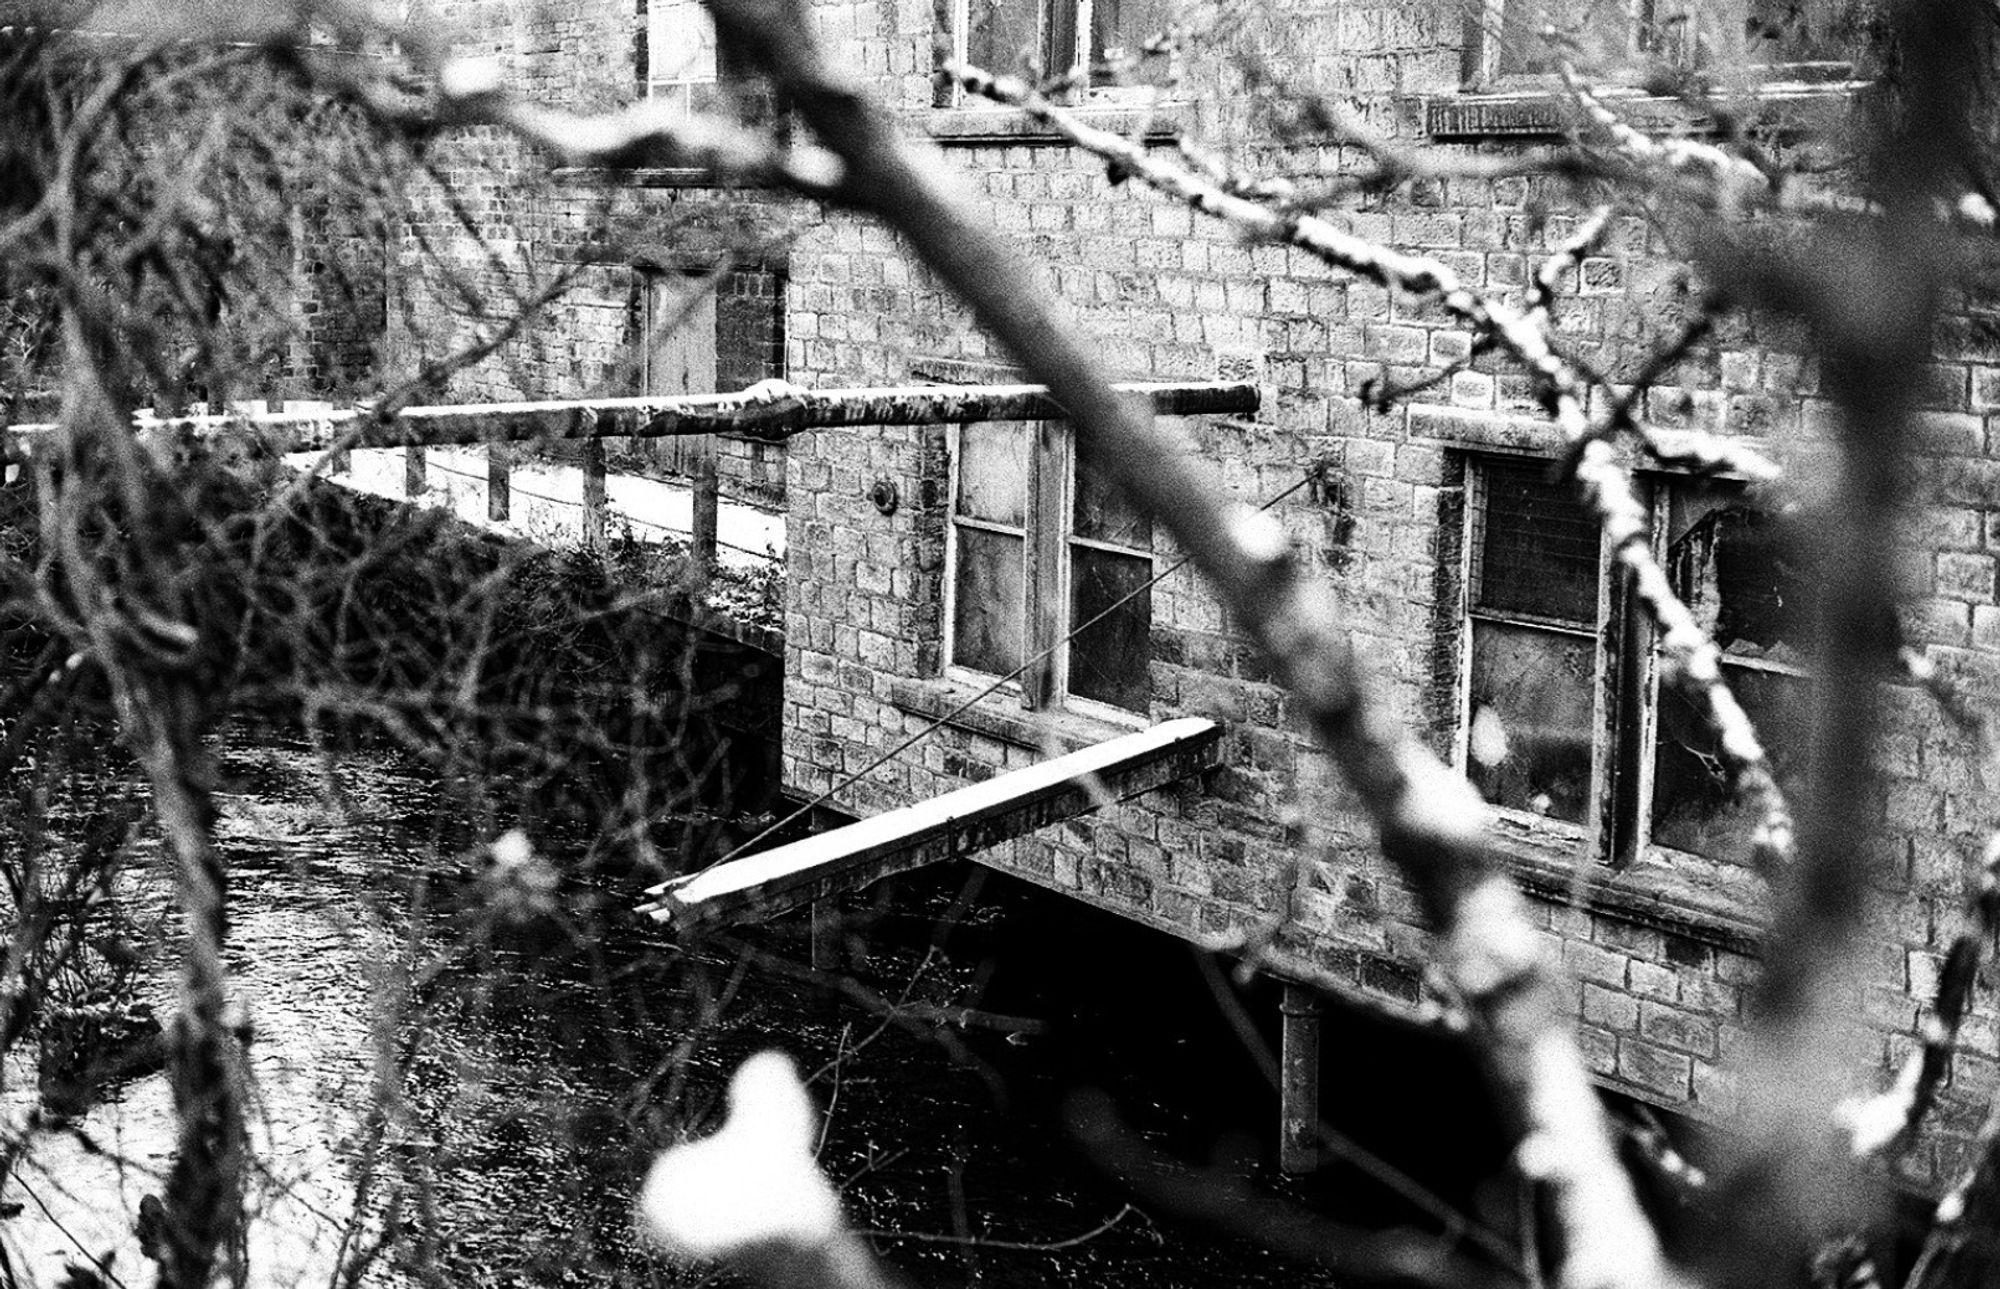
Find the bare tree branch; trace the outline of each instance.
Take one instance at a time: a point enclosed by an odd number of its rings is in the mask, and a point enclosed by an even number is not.
[[[1347,637],[1323,592],[1306,582],[1274,520],[1234,506],[1151,428],[1141,408],[1113,392],[1082,339],[1052,313],[1014,254],[946,189],[939,166],[910,152],[881,112],[820,51],[802,6],[780,0],[730,0],[714,9],[721,36],[746,65],[764,68],[847,167],[843,198],[892,222],[1069,412],[1086,450],[1139,504],[1160,518],[1209,575],[1237,619],[1265,646],[1381,827],[1385,851],[1409,873],[1437,925],[1447,970],[1475,1018],[1497,1099],[1521,1135],[1521,1171],[1547,1185],[1565,1242],[1566,1281],[1575,1286],[1656,1285],[1672,1280],[1612,1153],[1605,1124],[1570,1034],[1566,992],[1534,934],[1522,901],[1484,835],[1484,809],[1468,785],[1441,765],[1369,695]]]
[[[1445,264],[1379,247],[1311,215],[1288,215],[1234,195],[1118,137],[1085,124],[1019,82],[961,66],[953,71],[972,91],[1022,109],[1084,149],[1104,159],[1115,174],[1131,176],[1257,238],[1287,243],[1411,298],[1434,302],[1470,327],[1476,337],[1508,353],[1526,372],[1544,409],[1569,443],[1584,443],[1575,456],[1574,476],[1601,522],[1617,562],[1630,572],[1635,593],[1659,626],[1666,681],[1677,686],[1707,718],[1738,794],[1755,804],[1760,820],[1752,840],[1753,851],[1767,868],[1784,867],[1795,843],[1792,817],[1759,738],[1722,677],[1719,651],[1678,595],[1652,551],[1648,515],[1608,445],[1592,442],[1586,411],[1589,382],[1552,349],[1546,327],[1528,313],[1468,287]]]

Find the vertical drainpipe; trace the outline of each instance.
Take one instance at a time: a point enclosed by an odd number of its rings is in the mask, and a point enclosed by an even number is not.
[[[1314,1172],[1319,1158],[1318,1122],[1319,1116],[1320,1000],[1311,990],[1287,982],[1282,995],[1279,1168],[1284,1174],[1296,1176]]]

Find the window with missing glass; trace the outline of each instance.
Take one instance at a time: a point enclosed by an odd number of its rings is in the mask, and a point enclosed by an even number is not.
[[[1721,648],[1725,680],[1761,735],[1779,782],[1789,787],[1802,781],[1810,735],[1805,645],[1808,640],[1795,535],[1728,489],[1683,487],[1670,492],[1664,506],[1664,545],[1668,569],[1678,591]],[[1654,725],[1649,833],[1658,844],[1723,858],[1747,860],[1754,813],[1734,801],[1714,737],[1699,712],[1670,688],[1661,694]]]
[[[1462,755],[1467,775],[1493,806],[1606,862],[1623,863],[1651,852],[1685,852],[1728,863],[1747,862],[1754,817],[1736,801],[1715,741],[1699,711],[1661,679],[1652,628],[1611,566],[1595,519],[1544,461],[1493,459],[1474,463],[1469,479]],[[1763,735],[1781,784],[1800,779],[1807,745],[1802,584],[1792,533],[1752,504],[1739,485],[1657,478],[1646,483],[1656,548],[1678,592],[1713,634],[1724,655],[1725,677]]]
[[[947,652],[950,665],[979,677],[1006,677],[1028,707],[1091,705],[1143,715],[1150,705],[1149,671],[1153,564],[1151,524],[1079,458],[1067,427],[1053,423],[986,423],[959,427],[953,432]]]

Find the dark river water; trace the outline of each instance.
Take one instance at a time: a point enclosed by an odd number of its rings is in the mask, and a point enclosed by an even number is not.
[[[231,872],[233,984],[254,1025],[253,1284],[397,1285],[698,1283],[707,1275],[653,1255],[634,1232],[630,1205],[646,1166],[664,1143],[713,1128],[726,1075],[749,1053],[777,1047],[799,1062],[827,1119],[819,1160],[841,1187],[850,1219],[910,1284],[1166,1286],[1335,1283],[1326,1270],[1266,1251],[1265,1242],[1178,1217],[1157,1193],[1189,1190],[1193,1167],[1218,1168],[1252,1197],[1230,1209],[1252,1222],[1314,1224],[1268,1206],[1293,1198],[1370,1222],[1427,1221],[1357,1168],[1337,1166],[1303,1189],[1269,1173],[1277,1107],[1248,1041],[1271,1038],[1277,1010],[1269,993],[1220,994],[1243,1010],[1233,1024],[1203,964],[1180,944],[995,875],[942,868],[851,899],[843,972],[811,973],[803,917],[690,946],[626,913],[639,883],[548,892],[535,879],[562,869],[564,838],[530,837],[539,858],[503,878],[481,865],[486,840],[452,816],[435,781],[387,750],[325,756],[284,733],[237,731],[223,748],[220,838]],[[30,1283],[58,1283],[68,1266],[92,1266],[113,1283],[151,1283],[133,1228],[142,1198],[160,1191],[173,1137],[163,1074],[122,1081],[67,1127],[42,1133],[17,1177],[25,1210],[0,1224],[14,1270]],[[1358,1105],[1396,1078],[1395,1038],[1329,1029],[1330,1093]],[[130,939],[166,956],[173,940],[163,882],[141,864],[121,878],[115,910]],[[1115,1125],[1119,1149],[1183,1161],[1142,1164],[1144,1198],[1100,1168],[1105,1149],[1078,1147],[1075,1124]],[[1475,1107],[1427,1114],[1423,1134],[1457,1134],[1454,1156],[1483,1161],[1494,1151]],[[18,1062],[6,1082],[17,1116],[35,1087]],[[1397,1136],[1364,1113],[1355,1134],[1393,1151]],[[970,1026],[937,1023],[941,1012],[971,1005],[987,1013]],[[168,1011],[165,987],[149,984],[146,1001]],[[1424,1097],[1477,1095],[1424,1084]]]

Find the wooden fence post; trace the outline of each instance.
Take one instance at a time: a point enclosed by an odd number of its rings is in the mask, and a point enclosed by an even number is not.
[[[413,499],[423,494],[427,489],[427,449],[422,445],[410,445],[404,449],[405,456],[404,483],[406,499]]]

